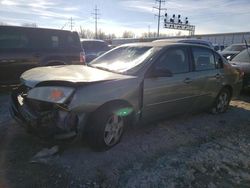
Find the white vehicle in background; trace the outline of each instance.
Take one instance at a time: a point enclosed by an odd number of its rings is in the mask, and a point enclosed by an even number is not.
[[[214,50],[218,52],[220,52],[224,50],[227,46],[219,44],[213,44]]]

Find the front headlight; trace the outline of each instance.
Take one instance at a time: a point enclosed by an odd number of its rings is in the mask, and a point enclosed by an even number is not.
[[[55,103],[60,104],[64,103],[73,93],[74,92],[74,88],[67,87],[63,87],[59,86],[58,87],[54,86],[46,86],[42,87],[38,87],[31,89],[28,93],[27,98],[38,100],[42,101]]]

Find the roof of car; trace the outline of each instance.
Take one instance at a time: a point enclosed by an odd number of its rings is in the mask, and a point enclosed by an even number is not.
[[[155,41],[153,42],[145,42],[131,43],[120,45],[123,46],[138,46],[145,47],[143,46],[154,47],[158,47],[173,46],[195,46],[208,48],[211,49],[208,47],[203,45],[197,44],[185,43],[177,42],[179,43],[174,42],[170,42],[164,43],[166,42],[159,42]]]
[[[10,28],[14,28],[24,30],[44,30],[51,31],[66,32],[74,32],[76,31],[63,30],[59,29],[47,28],[33,27],[16,26],[4,25],[0,25],[0,28],[6,28],[6,29]]]
[[[246,46],[246,44],[244,43],[234,43],[236,44],[232,44],[229,46],[237,45],[242,46]],[[249,47],[249,44],[248,45]]]
[[[155,42],[170,43],[190,43],[195,44],[195,43],[211,47],[212,48],[213,48],[212,43],[209,42],[201,39],[189,38],[175,38],[173,39],[163,39],[152,41]]]

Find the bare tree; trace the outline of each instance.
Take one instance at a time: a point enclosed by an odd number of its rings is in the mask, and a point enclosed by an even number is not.
[[[117,38],[115,34],[113,32],[112,34],[108,34],[107,37],[107,39],[113,39]]]
[[[88,29],[83,29],[81,26],[80,29],[79,34],[80,38],[92,39],[95,38],[95,33],[92,31]],[[110,33],[108,34],[101,30],[98,30],[97,34],[97,38],[103,40],[108,40],[116,38],[116,35],[112,33],[110,35]]]
[[[95,33],[92,31],[88,29],[84,29],[80,28],[80,30],[79,34],[80,38],[82,38],[91,39],[95,37]]]
[[[24,23],[20,26],[27,27],[36,27],[34,28],[38,27],[36,23]]]
[[[105,32],[103,32],[103,31],[99,29],[97,33],[97,38],[103,40],[107,38]]]
[[[8,25],[8,24],[4,22],[0,22],[0,25]]]
[[[180,32],[179,30],[176,34],[176,36],[181,36],[182,34],[181,30]]]
[[[124,31],[122,37],[125,38],[134,38],[135,36],[135,34],[133,32],[129,31]]]
[[[142,33],[141,37],[144,38],[156,38],[157,36],[157,32],[144,32],[146,33]]]

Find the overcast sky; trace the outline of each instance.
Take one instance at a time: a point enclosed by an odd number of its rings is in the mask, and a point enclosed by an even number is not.
[[[58,28],[59,29],[68,22],[70,17],[73,17],[74,26],[74,30],[79,30],[80,26],[83,28],[94,30],[94,21],[92,13],[93,13],[96,4],[99,10],[100,16],[98,27],[104,31],[110,33],[114,33],[119,36],[125,30],[133,31],[138,34],[142,32],[148,32],[149,26],[151,32],[156,31],[157,29],[157,18],[153,15],[157,12],[152,7],[158,4],[153,0],[66,0],[17,0],[0,0],[0,21],[12,25],[20,25],[24,23],[36,23],[40,27]],[[225,32],[235,32],[250,31],[250,0],[166,0],[162,7],[167,8],[168,15],[176,14],[180,14],[184,17],[188,17],[191,24],[196,25],[196,34],[218,33]],[[174,33],[174,31],[163,29],[163,25],[162,23],[161,33]],[[66,25],[65,29],[70,29],[69,25]]]

